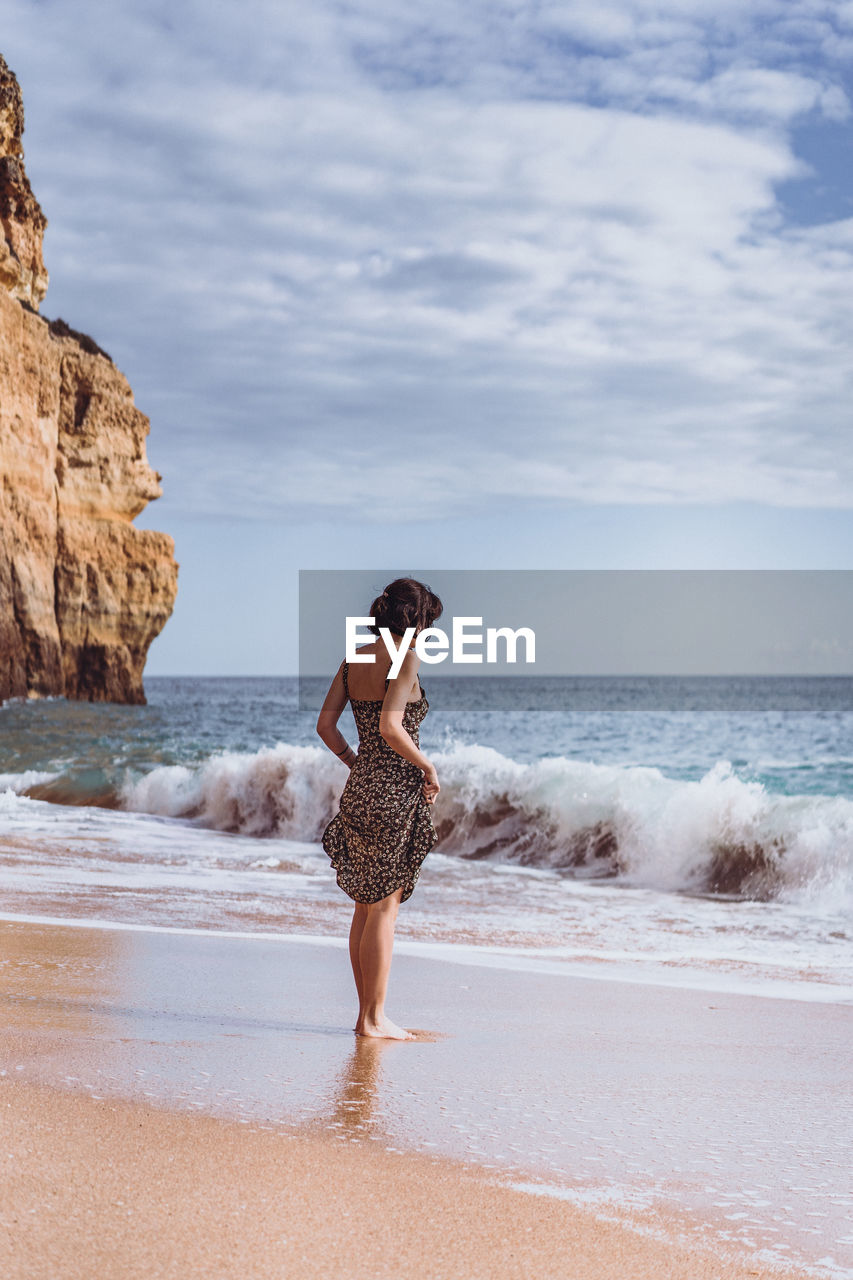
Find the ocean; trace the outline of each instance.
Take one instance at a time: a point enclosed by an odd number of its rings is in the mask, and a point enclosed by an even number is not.
[[[398,948],[488,964],[853,1004],[853,677],[436,677],[422,681],[430,704],[420,743],[436,764],[442,789],[433,811],[439,839],[397,921]],[[314,734],[315,712],[301,710],[297,678],[148,677],[146,707],[87,704],[55,699],[9,702],[0,707],[0,912],[6,917],[109,922],[133,926],[280,935],[345,936],[351,911],[319,842],[348,774]],[[357,742],[349,709],[340,727]]]

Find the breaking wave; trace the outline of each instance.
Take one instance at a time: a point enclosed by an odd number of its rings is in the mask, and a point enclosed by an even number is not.
[[[439,837],[436,852],[455,857],[550,869],[580,879],[605,878],[639,887],[697,892],[767,901],[780,899],[838,906],[853,901],[853,802],[840,797],[788,796],[768,792],[762,784],[738,777],[729,761],[720,760],[698,781],[673,780],[654,767],[603,765],[552,757],[524,765],[483,746],[458,746],[434,756],[442,789],[433,814]],[[124,782],[116,799],[122,808],[189,820],[217,830],[316,842],[334,812],[346,775],[329,753],[320,747],[281,744],[252,753],[220,752],[197,766],[163,766]]]

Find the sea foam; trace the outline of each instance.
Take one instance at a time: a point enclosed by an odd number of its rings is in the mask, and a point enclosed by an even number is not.
[[[853,803],[841,797],[787,796],[769,792],[761,783],[740,778],[729,761],[719,760],[699,781],[672,780],[655,767],[598,764],[555,757],[522,764],[486,746],[460,745],[434,755],[442,788],[433,813],[442,854],[550,869],[578,878],[610,878],[637,887],[702,892],[765,900],[778,899],[838,907],[853,900]],[[324,748],[280,744],[251,753],[221,752],[194,766],[163,766],[126,781],[119,792],[122,807],[141,812],[188,819],[217,830],[316,842],[333,814],[347,774]]]

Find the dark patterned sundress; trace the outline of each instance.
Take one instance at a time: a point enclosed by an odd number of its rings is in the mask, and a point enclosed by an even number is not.
[[[376,903],[403,886],[402,903],[412,895],[423,861],[437,840],[429,805],[422,795],[423,773],[418,766],[404,759],[385,742],[378,730],[383,700],[355,700],[349,695],[347,662],[342,669],[345,690],[353,711],[359,738],[359,749],[340,800],[339,810],[326,828],[321,842],[336,872],[337,884],[350,898],[359,903]],[[401,724],[419,747],[419,727],[429,706],[421,685],[421,699],[407,703]]]

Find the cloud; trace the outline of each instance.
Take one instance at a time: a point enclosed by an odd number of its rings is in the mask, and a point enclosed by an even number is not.
[[[660,76],[652,84],[651,89],[660,101],[678,102],[699,107],[718,117],[786,122],[814,110],[828,119],[844,120],[851,114],[847,95],[839,85],[824,85],[819,79],[781,70],[756,67],[737,67],[727,69],[703,82]]]
[[[813,176],[795,152],[790,126],[800,119],[840,121],[849,112],[838,58],[847,16],[815,0],[554,5],[433,3],[427,13],[394,2],[284,8],[259,0],[240,7],[39,6],[17,2],[5,54],[22,81],[27,111],[26,156],[33,184],[51,222],[45,249],[53,281],[43,310],[91,331],[123,367],[153,425],[149,452],[176,510],[292,519],[313,511],[389,520],[400,507],[437,516],[505,503],[712,502],[750,499],[778,505],[849,506],[853,471],[849,450],[853,222],[843,219],[806,227],[786,223],[777,191]]]

